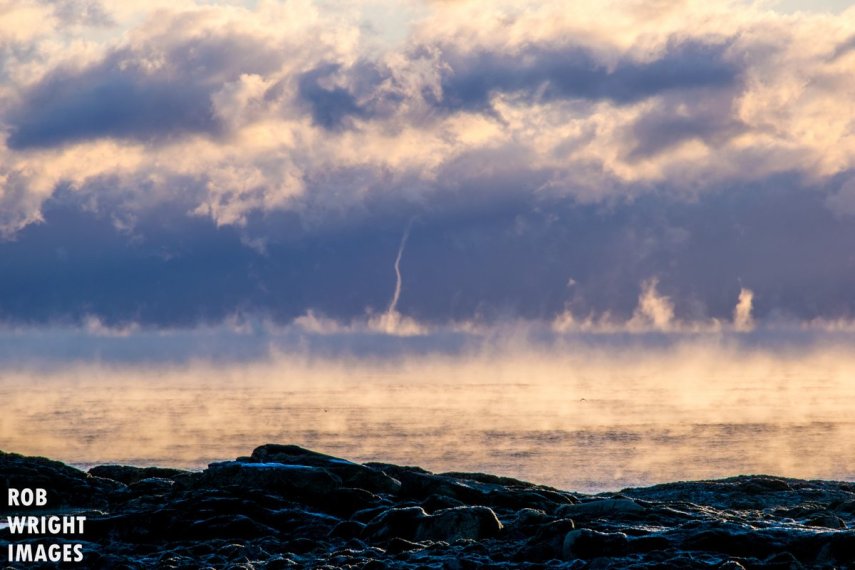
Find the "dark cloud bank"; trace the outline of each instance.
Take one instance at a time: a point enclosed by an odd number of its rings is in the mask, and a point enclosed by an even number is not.
[[[470,187],[468,202],[438,199],[432,207],[379,200],[349,224],[308,225],[296,214],[276,213],[251,217],[246,227],[217,226],[207,218],[187,215],[180,203],[165,204],[141,216],[132,231],[117,229],[108,207],[96,213],[82,209],[70,192],[60,192],[45,206],[45,222],[24,228],[13,240],[0,243],[0,319],[17,324],[74,324],[95,317],[110,327],[131,323],[164,328],[214,324],[236,316],[259,317],[285,324],[309,311],[345,322],[385,310],[394,289],[394,260],[401,235],[409,220],[416,217],[402,261],[403,291],[398,309],[429,325],[474,320],[488,324],[510,319],[551,320],[568,308],[578,317],[610,315],[619,321],[631,318],[644,280],[658,278],[658,290],[672,299],[681,320],[730,319],[741,287],[755,292],[754,314],[757,319],[790,318],[799,320],[850,318],[855,312],[855,275],[850,245],[855,242],[855,228],[850,219],[835,216],[824,204],[824,194],[783,177],[736,191],[710,193],[693,202],[676,201],[665,192],[610,204],[587,205],[564,199],[515,194],[495,195]]]

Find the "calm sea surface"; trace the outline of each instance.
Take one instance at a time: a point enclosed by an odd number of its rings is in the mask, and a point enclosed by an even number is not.
[[[409,362],[390,365],[339,363],[334,365],[278,362],[224,369],[205,365],[144,370],[86,367],[43,374],[17,372],[4,374],[0,380],[0,450],[44,455],[82,466],[107,462],[202,467],[209,462],[248,455],[255,446],[268,442],[292,443],[358,461],[379,461],[422,466],[431,470],[485,471],[579,491],[598,491],[677,480],[721,477],[749,473],[766,473],[805,478],[855,479],[855,383],[854,368],[834,355],[782,360],[767,356],[740,356],[706,353],[615,359],[518,357]]]

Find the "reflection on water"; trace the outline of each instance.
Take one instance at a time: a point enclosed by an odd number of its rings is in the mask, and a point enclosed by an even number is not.
[[[681,479],[721,477],[744,473],[767,473],[808,478],[855,479],[855,425],[850,408],[855,389],[855,363],[837,354],[816,354],[790,359],[695,349],[648,355],[589,354],[585,356],[529,355],[409,360],[392,363],[294,363],[285,359],[225,369],[202,365],[165,369],[125,369],[88,366],[44,374],[6,372],[0,381],[0,449],[47,456],[80,465],[109,462],[200,467],[209,462],[248,454],[255,446],[268,442],[292,443],[356,460],[417,464],[432,470],[479,470],[582,491],[602,490]]]

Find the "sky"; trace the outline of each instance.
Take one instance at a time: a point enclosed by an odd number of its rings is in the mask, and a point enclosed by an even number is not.
[[[0,0],[0,338],[0,358],[64,354],[167,358],[180,344],[190,353],[220,354],[224,345],[250,356],[268,350],[271,334],[283,345],[300,348],[305,342],[371,352],[379,339],[417,349],[459,346],[462,338],[500,334],[603,336],[729,334],[772,344],[796,330],[818,335],[855,330],[855,8],[850,1],[640,0],[541,2],[441,0],[410,1]]]

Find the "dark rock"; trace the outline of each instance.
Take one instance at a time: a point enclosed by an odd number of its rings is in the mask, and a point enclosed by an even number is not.
[[[575,529],[575,522],[570,519],[560,519],[542,525],[538,528],[536,533],[519,548],[516,555],[518,560],[545,561],[562,558],[564,540],[567,534]]]
[[[394,537],[389,542],[386,549],[386,552],[393,555],[417,550],[421,550],[425,548],[425,545],[403,539],[402,538]]]
[[[357,512],[362,511],[384,504],[388,505],[388,502],[373,494],[362,489],[345,488],[341,488],[316,497],[311,504],[327,513],[333,514],[337,516],[348,518]]]
[[[267,444],[257,448],[252,453],[251,460],[261,463],[279,463],[323,468],[339,477],[345,486],[362,489],[374,493],[398,493],[401,483],[381,470],[308,450],[294,445],[287,445]]]
[[[373,520],[382,513],[388,510],[389,507],[383,506],[377,506],[379,507],[368,508],[358,511],[352,514],[351,519],[364,523],[367,523]]]
[[[838,516],[830,512],[820,512],[822,513],[817,513],[808,518],[805,523],[808,526],[832,529],[846,529],[847,527],[846,523]]]
[[[713,568],[747,570],[855,567],[855,496],[855,484],[749,476],[712,481],[674,483],[595,496],[576,495],[512,479],[479,473],[447,473],[436,475],[419,468],[379,464],[360,465],[293,446],[266,445],[241,460],[214,464],[200,473],[166,469],[113,466],[94,467],[88,474],[48,459],[0,454],[0,479],[8,485],[47,488],[51,508],[86,514],[86,568],[275,568],[362,569],[454,568],[595,569]],[[36,543],[41,537],[17,538],[0,528],[0,552],[13,543]]]
[[[519,536],[531,536],[538,532],[540,528],[556,520],[553,516],[547,514],[542,510],[530,508],[524,508],[517,512],[514,519],[508,524],[508,530],[519,533]]]
[[[601,499],[573,504],[563,505],[556,510],[556,514],[561,517],[568,518],[579,518],[618,517],[635,516],[644,512],[644,508],[635,501],[628,498],[613,498],[611,499]]]
[[[840,513],[849,514],[855,514],[855,500],[844,500],[835,505],[833,509]]]
[[[466,480],[504,487],[508,487],[516,489],[537,488],[538,486],[534,484],[509,477],[504,477],[490,474],[466,472],[447,472],[439,474],[441,476],[461,480]]]
[[[332,538],[355,538],[364,535],[365,524],[355,521],[342,521],[333,528],[329,535]]]
[[[805,570],[805,566],[789,552],[780,552],[782,553],[777,553],[762,561],[762,568],[765,570]]]
[[[622,494],[638,499],[699,504],[722,509],[746,510],[751,509],[764,508],[772,504],[776,507],[802,504],[805,499],[800,493],[813,489],[805,489],[805,482],[765,476],[741,476],[714,481],[707,481],[672,483],[640,489],[625,489]],[[830,496],[837,498],[848,495],[834,491]],[[828,493],[831,489],[825,488],[822,493]]]
[[[241,539],[258,538],[266,536],[278,536],[278,532],[274,529],[258,522],[246,516],[239,515],[219,515],[208,519],[195,522],[179,533],[175,532],[171,536],[192,540],[197,540],[213,538],[234,539]]]
[[[502,527],[494,512],[486,507],[461,507],[440,510],[430,516],[420,507],[410,507],[406,508],[391,509],[380,515],[365,528],[365,535],[375,540],[387,540],[395,537],[413,541],[436,540],[452,541],[460,539],[480,539],[494,537],[501,531]]]
[[[492,510],[487,507],[459,507],[440,510],[429,516],[423,522],[417,534],[417,540],[443,540],[450,541],[462,539],[480,540],[497,536],[502,529],[502,525]]]
[[[651,533],[634,538],[630,538],[628,546],[630,552],[639,553],[646,553],[666,551],[674,547],[674,543],[668,537],[655,533]]]
[[[420,467],[414,466],[401,466],[393,464],[374,462],[370,462],[363,464],[367,467],[374,469],[381,470],[396,479],[400,479],[400,476],[406,473],[415,473],[430,474],[430,472]]]
[[[487,503],[487,491],[480,487],[479,483],[454,479],[450,477],[414,472],[406,472],[398,474],[401,484],[399,494],[402,498],[418,500],[424,500],[433,495],[444,496],[457,500],[466,505],[483,505]]]
[[[162,494],[170,492],[175,484],[173,480],[164,478],[157,478],[153,477],[138,480],[128,485],[129,490],[135,494],[145,495]]]
[[[571,519],[558,519],[543,525],[539,528],[537,534],[532,538],[536,542],[540,542],[546,540],[550,540],[554,537],[560,537],[562,541],[567,532],[573,531],[576,527],[575,522]]]
[[[687,550],[695,550],[719,553],[731,556],[750,556],[765,558],[779,551],[781,547],[767,538],[749,530],[736,527],[732,529],[726,528],[718,528],[693,532],[686,537],[681,546]]]
[[[829,537],[828,550],[830,557],[833,561],[839,564],[844,564],[855,565],[855,532],[850,531],[844,532],[835,532]]]
[[[620,557],[628,552],[628,539],[624,533],[606,533],[588,529],[579,529],[568,532],[565,536],[562,547],[562,559],[571,560],[575,558]]]
[[[499,489],[491,490],[481,499],[485,505],[497,508],[509,508],[515,510],[530,508],[540,509],[546,511],[554,511],[558,506],[574,504],[575,500],[570,496],[546,490],[525,488],[517,490]]]
[[[317,542],[304,538],[295,538],[287,543],[286,550],[296,554],[305,554],[311,552],[320,546]]]
[[[341,479],[321,467],[275,463],[245,463],[230,461],[211,464],[207,469],[194,479],[194,488],[219,488],[232,486],[252,488],[290,497],[301,497],[320,498],[341,488]]]
[[[148,479],[153,478],[174,480],[176,476],[188,474],[189,472],[183,470],[157,467],[138,467],[115,465],[101,465],[90,468],[88,472],[91,475],[116,481],[129,485],[144,479]]]
[[[268,560],[264,566],[265,570],[283,570],[300,567],[296,561],[281,555],[276,555]]]
[[[415,539],[422,521],[428,517],[427,513],[420,507],[405,507],[403,508],[394,508],[386,510],[372,520],[365,529],[365,536],[378,541],[386,541],[396,537],[411,540]]]
[[[4,506],[6,506],[8,489],[38,488],[45,489],[47,494],[47,508],[57,508],[80,507],[100,509],[107,508],[109,502],[106,495],[117,490],[121,485],[114,481],[98,478],[59,462],[40,457],[29,457],[0,451],[0,483]],[[25,511],[27,506],[20,509]]]
[[[432,513],[438,510],[457,507],[466,506],[463,502],[448,496],[433,494],[422,501],[421,506],[427,513]]]
[[[773,493],[792,490],[790,484],[784,479],[772,477],[760,476],[748,477],[740,478],[736,480],[744,493],[751,494],[758,494]]]

